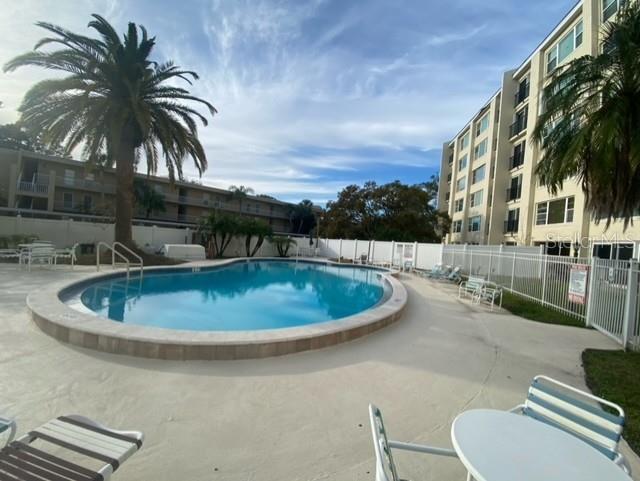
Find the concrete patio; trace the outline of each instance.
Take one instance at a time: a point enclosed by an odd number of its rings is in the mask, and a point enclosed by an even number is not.
[[[584,388],[580,354],[585,347],[617,349],[617,345],[595,331],[540,324],[457,300],[451,288],[407,275],[401,277],[409,293],[409,303],[401,321],[368,337],[327,349],[282,357],[247,361],[184,362],[148,360],[102,353],[64,345],[45,335],[28,319],[25,307],[26,293],[41,287],[81,278],[94,270],[84,266],[75,270],[35,268],[31,273],[18,270],[16,265],[0,264],[0,412],[18,419],[20,434],[60,414],[81,413],[116,428],[140,429],[146,433],[146,445],[113,476],[116,481],[164,480],[287,481],[310,480],[373,481],[373,455],[367,412],[368,402],[374,402],[382,409],[391,438],[450,447],[451,422],[459,412],[476,407],[507,409],[523,400],[532,376],[543,373]],[[465,480],[465,470],[457,460],[400,453],[395,458],[404,479]],[[640,463],[635,455],[629,457],[639,481]]]

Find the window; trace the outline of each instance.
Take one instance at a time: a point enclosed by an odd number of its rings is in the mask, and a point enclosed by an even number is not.
[[[85,211],[89,211],[92,209],[93,203],[93,199],[91,195],[86,194],[83,198],[83,207]]]
[[[463,191],[466,187],[466,179],[467,178],[463,177],[457,180],[456,189],[457,192]]]
[[[480,216],[474,216],[469,219],[468,231],[471,232],[479,232],[481,229],[481,221],[482,217]]]
[[[462,220],[457,220],[452,223],[452,232],[454,233],[458,233],[462,232],[463,222]]]
[[[476,136],[480,135],[488,129],[489,125],[489,115],[487,114],[477,123],[476,128]]]
[[[445,195],[445,202],[448,202],[450,199],[450,192],[446,192]],[[271,214],[273,214],[273,205],[271,208]]]
[[[163,186],[159,184],[155,184],[154,186],[154,190],[158,193],[163,193]]]
[[[454,208],[454,212],[460,212],[463,210],[464,206],[464,199],[459,199],[455,200]]]
[[[510,127],[510,135],[511,137],[515,136],[519,134],[527,128],[528,116],[528,104],[525,108],[517,112],[515,116],[515,121]]]
[[[524,157],[526,144],[526,141],[524,141],[514,147],[513,154],[510,160],[510,169],[514,169],[523,165],[524,161]]]
[[[210,194],[205,192],[203,194],[203,204],[205,205],[209,205],[210,199]]]
[[[70,169],[65,169],[64,176],[64,184],[70,186],[74,184],[75,175],[75,171]]]
[[[469,146],[470,136],[468,132],[461,138],[460,143],[460,150],[464,150]]]
[[[581,19],[571,31],[556,44],[547,52],[547,73],[550,74],[577,48],[583,43],[583,23]]]
[[[95,175],[92,173],[87,173],[85,176],[85,180],[90,181],[95,181]]]
[[[482,157],[485,153],[486,155],[488,144],[488,139],[484,139],[481,143],[476,146],[474,150],[474,159],[475,159]]]
[[[484,164],[473,171],[472,176],[472,184],[474,184],[481,181],[485,179],[486,164]]]
[[[510,187],[507,191],[507,201],[511,201],[520,199],[521,197],[522,175],[515,177],[511,178]]]
[[[518,232],[519,226],[519,216],[520,208],[515,208],[517,209],[512,209],[508,211],[507,220],[505,224],[505,233],[513,233]]]
[[[66,192],[64,193],[63,194],[63,206],[65,209],[69,209],[73,208],[73,193]]]
[[[625,4],[625,0],[603,0],[603,22],[605,22],[611,18],[619,9],[621,7]]]
[[[462,170],[466,168],[467,167],[468,159],[468,155],[466,154],[461,158],[459,159],[458,166],[458,170]]]
[[[555,200],[539,203],[536,210],[536,225],[547,225],[573,222],[575,201],[574,197]]]
[[[470,205],[471,207],[475,207],[481,205],[483,201],[483,190],[479,190],[471,194],[470,199]]]

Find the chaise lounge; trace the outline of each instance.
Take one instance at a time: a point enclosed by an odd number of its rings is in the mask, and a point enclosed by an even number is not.
[[[119,466],[141,448],[144,436],[141,432],[113,430],[85,417],[77,415],[69,415],[54,419],[12,442],[17,426],[13,420],[0,417],[0,436],[8,431],[7,444],[0,451],[0,480],[23,481],[106,481]],[[102,465],[99,469],[78,464],[78,459],[82,459],[90,465]]]

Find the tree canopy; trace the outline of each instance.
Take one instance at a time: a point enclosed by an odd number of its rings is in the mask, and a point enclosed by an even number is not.
[[[407,185],[397,181],[382,185],[372,182],[367,182],[362,187],[355,185],[346,186],[339,194],[337,200],[328,203],[320,227],[322,236],[333,238],[431,242],[440,242],[444,233],[448,231],[450,221],[448,216],[437,211],[435,205],[438,189],[438,180],[433,176],[428,182],[411,185]]]
[[[306,199],[291,207],[289,214],[289,219],[293,232],[303,235],[309,235],[315,227],[317,222],[314,210],[314,205],[312,201]]]
[[[48,155],[65,156],[64,149],[59,145],[45,145],[40,136],[30,132],[25,128],[16,123],[12,124],[8,124],[0,125],[0,147],[13,150],[23,150],[40,153]]]
[[[550,84],[544,89],[544,109],[538,120],[533,138],[542,149],[542,156],[535,170],[540,180],[555,196],[570,177],[580,181],[591,214],[595,220],[606,219],[607,226],[615,219],[622,219],[626,228],[640,207],[640,107],[640,3],[627,2],[618,13],[616,21],[607,23],[603,28],[603,50],[598,56],[585,55],[555,70]]]

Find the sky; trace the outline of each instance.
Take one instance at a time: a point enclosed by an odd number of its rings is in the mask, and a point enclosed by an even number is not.
[[[519,65],[573,5],[576,0],[450,0],[446,2],[427,0],[108,0],[5,0],[0,11],[0,64],[30,49],[45,32],[33,25],[40,19],[89,36],[94,34],[86,27],[92,13],[102,14],[121,32],[129,21],[144,25],[157,42],[153,55],[159,61],[171,59],[180,66],[197,71],[201,77],[190,90],[213,103],[220,112],[199,133],[210,165],[201,180],[205,184],[227,189],[232,184],[252,187],[256,193],[272,195],[288,202],[309,199],[320,205],[334,198],[342,187],[367,181],[421,183],[438,173],[442,147],[497,90],[504,71]],[[14,121],[24,92],[33,84],[52,75],[50,71],[26,68],[7,74],[0,72],[0,124]],[[198,180],[197,171],[186,161],[185,177]]]

